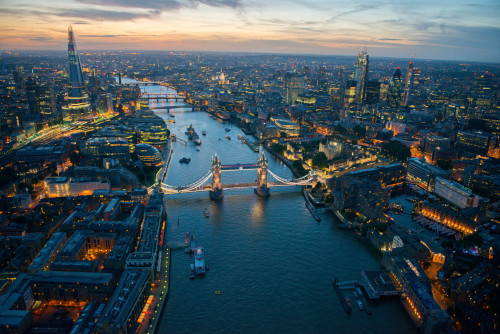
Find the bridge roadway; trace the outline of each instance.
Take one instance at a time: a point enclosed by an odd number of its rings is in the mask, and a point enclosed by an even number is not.
[[[181,108],[190,109],[194,111],[198,111],[201,110],[199,106],[183,105],[185,106],[171,106],[159,107],[155,106],[154,109],[156,113],[161,113],[168,112],[173,109],[179,109]]]
[[[160,95],[150,94],[143,94],[142,93],[141,98],[147,99],[151,99],[159,101],[161,100],[172,101],[177,101],[177,102],[181,101],[185,101],[185,98],[180,96],[172,96],[164,95],[158,94]]]
[[[253,188],[258,187],[258,183],[257,182],[253,182],[251,183],[245,183],[227,184],[223,184],[221,188],[225,190],[230,189],[234,189]],[[178,190],[171,188],[167,189],[171,191],[164,192],[167,194],[185,193],[190,192],[195,192],[208,191],[212,190],[212,186],[210,185],[205,185],[205,186],[191,190]],[[285,184],[274,182],[268,182],[267,185],[269,188],[272,187],[298,186],[303,186],[301,185],[295,185]]]
[[[259,164],[234,164],[232,165],[221,165],[221,171],[227,171],[246,170],[250,170],[257,169],[259,168]]]

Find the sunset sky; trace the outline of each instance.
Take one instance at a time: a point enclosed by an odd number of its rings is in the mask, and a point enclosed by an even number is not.
[[[500,0],[469,1],[453,0],[419,0],[413,1],[399,0],[349,1],[323,0],[101,0],[0,0],[0,50],[40,49],[61,50],[66,49],[68,24],[73,26],[79,50],[164,50],[260,52],[339,55],[353,55],[366,46],[371,56],[405,57],[500,62]]]

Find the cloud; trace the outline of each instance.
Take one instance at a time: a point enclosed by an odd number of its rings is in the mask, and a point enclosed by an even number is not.
[[[159,10],[169,10],[178,9],[184,6],[180,1],[174,0],[139,0],[141,1],[133,0],[77,0],[77,2],[86,4],[110,7],[137,8]]]
[[[403,39],[395,38],[381,38],[377,40],[384,41],[399,41]]]
[[[335,15],[328,20],[330,23],[335,21],[335,19],[348,15],[368,11],[375,9],[379,7],[379,5],[373,4],[359,4],[361,5],[357,5],[352,9],[344,12],[338,13],[340,14]]]
[[[162,11],[169,10],[175,10],[183,8],[195,8],[202,4],[211,7],[221,8],[226,7],[236,9],[242,9],[244,5],[242,0],[143,0],[139,1],[135,0],[75,0],[78,2],[86,4],[108,7],[137,8],[156,10]]]
[[[39,42],[44,42],[53,41],[53,38],[41,36],[37,37],[34,37],[28,38],[29,40]]]
[[[80,35],[80,37],[97,38],[111,38],[120,37],[129,36],[127,35],[123,35],[109,34],[107,35]]]
[[[53,15],[61,17],[72,17],[90,19],[100,21],[126,21],[143,18],[151,18],[159,15],[159,11],[150,10],[149,12],[143,13],[135,12],[117,11],[103,10],[91,8],[84,8],[80,9],[70,9],[53,13]]]

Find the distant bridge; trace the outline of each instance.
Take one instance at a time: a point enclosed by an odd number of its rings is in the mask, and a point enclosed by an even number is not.
[[[141,93],[141,98],[147,99],[151,99],[159,101],[162,100],[169,101],[173,101],[180,102],[185,101],[185,97],[181,96],[177,94],[159,93]]]
[[[154,113],[167,113],[171,110],[184,108],[186,109],[190,109],[193,111],[199,111],[202,109],[198,106],[186,105],[182,106],[155,106],[150,108],[156,112]]]
[[[263,152],[259,157],[258,162],[254,164],[242,164],[222,165],[217,155],[211,159],[212,168],[201,177],[195,181],[189,184],[181,186],[172,186],[161,182],[150,187],[151,192],[155,187],[159,187],[162,192],[166,194],[174,194],[192,192],[209,191],[211,199],[218,200],[223,198],[223,189],[249,188],[254,188],[256,193],[260,196],[265,197],[269,196],[269,188],[273,187],[288,186],[301,186],[312,185],[317,179],[317,175],[312,171],[303,177],[295,179],[286,179],[279,176],[267,168],[268,162]],[[221,184],[221,172],[234,171],[240,171],[242,170],[257,170],[257,178],[256,182],[245,183]]]

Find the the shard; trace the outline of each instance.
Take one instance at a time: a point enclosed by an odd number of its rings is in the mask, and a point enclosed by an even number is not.
[[[68,37],[69,77],[70,87],[68,93],[68,102],[67,109],[69,118],[74,119],[88,115],[90,111],[90,105],[88,95],[85,91],[85,86],[80,61],[72,28],[70,25],[68,28]]]

